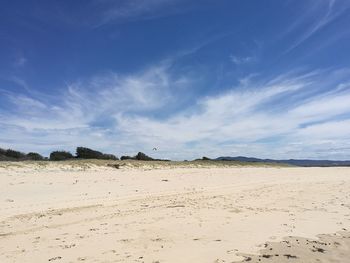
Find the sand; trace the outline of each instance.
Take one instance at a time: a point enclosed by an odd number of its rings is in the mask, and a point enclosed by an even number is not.
[[[160,166],[155,169],[146,165],[138,167],[121,166],[121,169],[92,165],[82,167],[57,163],[47,165],[27,164],[0,164],[0,262],[153,262],[166,263],[198,262],[202,263],[247,261],[252,262],[350,262],[350,168],[243,167],[222,167],[210,166],[199,168],[188,166]]]

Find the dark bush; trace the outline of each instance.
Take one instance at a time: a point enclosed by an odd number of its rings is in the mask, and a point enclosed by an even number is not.
[[[6,154],[6,150],[1,148],[0,149],[0,155],[5,155]]]
[[[151,157],[150,157],[145,154],[141,152],[140,152],[135,156],[134,157],[128,156],[121,156],[120,160],[134,160],[151,161],[168,161],[170,160],[160,159],[155,159]]]
[[[149,161],[155,160],[154,159],[141,152],[139,152],[135,157],[136,160],[140,160]]]
[[[7,161],[11,159],[6,156],[6,150],[1,148],[0,149],[0,161]]]
[[[197,158],[199,159],[195,159],[192,161],[204,161],[213,160],[209,158],[204,156],[205,157],[199,158],[201,159]]]
[[[0,161],[11,161],[24,160],[26,155],[24,153],[10,149],[5,150],[5,149],[0,148]]]
[[[102,159],[103,155],[103,153],[98,151],[93,150],[88,148],[82,147],[77,147],[76,152],[76,156],[77,158],[86,159]]]
[[[4,155],[0,154],[0,161],[9,161],[12,160]]]
[[[130,160],[135,159],[135,157],[127,156],[121,156],[121,158],[119,159],[124,160]]]
[[[13,149],[8,149],[7,151],[6,149],[5,156],[6,156],[10,158],[17,159],[23,159],[27,156],[25,154],[18,151],[12,150]]]
[[[118,159],[115,155],[111,154],[103,154],[103,159],[110,160],[118,160]]]
[[[44,160],[44,157],[38,153],[32,152],[31,152],[27,154],[26,157],[27,159],[32,160]]]
[[[115,160],[119,159],[114,155],[110,154],[104,154],[101,152],[97,151],[84,147],[77,147],[76,152],[76,156],[77,158],[86,159],[104,159]]]
[[[74,157],[70,152],[62,151],[55,151],[50,154],[50,160],[55,161],[59,161],[66,160],[74,158]]]
[[[17,151],[10,149],[5,150],[5,149],[0,148],[0,161],[14,161],[33,160],[45,160],[45,158],[38,153],[32,152],[31,152],[27,154]]]

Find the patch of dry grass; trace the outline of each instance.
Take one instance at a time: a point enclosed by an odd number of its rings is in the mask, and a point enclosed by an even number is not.
[[[66,170],[66,169],[83,170],[97,168],[116,169],[111,167],[115,166],[121,169],[145,169],[143,170],[162,169],[187,168],[213,168],[246,167],[291,167],[290,165],[277,163],[242,162],[236,161],[213,161],[207,160],[185,161],[150,161],[128,160],[106,160],[88,159],[84,160],[74,159],[76,160],[56,161],[38,161],[0,162],[0,168],[6,169],[35,167],[36,170],[45,169],[51,169],[56,168]]]

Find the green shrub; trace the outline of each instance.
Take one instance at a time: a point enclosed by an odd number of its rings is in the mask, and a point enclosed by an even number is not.
[[[6,150],[5,156],[10,157],[8,158],[18,159],[16,160],[21,159],[25,159],[26,155],[24,153],[10,149]]]
[[[118,160],[118,157],[114,156],[116,155],[110,154],[103,154],[103,159],[108,160]]]
[[[0,149],[0,155],[5,155],[6,154],[6,150],[1,148]]]
[[[121,156],[120,160],[134,160],[135,158],[136,157],[126,156]]]
[[[76,152],[76,156],[77,158],[86,159],[104,159],[115,160],[119,159],[114,155],[110,154],[104,154],[101,152],[97,151],[84,147],[77,147]]]
[[[59,161],[66,160],[74,158],[74,157],[70,152],[62,151],[55,151],[50,154],[50,160],[55,161]]]
[[[31,152],[26,155],[27,159],[32,160],[44,160],[44,157],[38,153],[32,152]]]
[[[136,160],[140,160],[149,161],[155,160],[154,159],[141,152],[139,152],[135,157]]]

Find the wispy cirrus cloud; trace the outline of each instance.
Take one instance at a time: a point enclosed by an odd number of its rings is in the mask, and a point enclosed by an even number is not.
[[[29,92],[30,91],[29,86],[25,80],[19,77],[15,76],[9,76],[11,77],[6,77],[5,79],[11,82],[12,82],[25,90]]]
[[[28,60],[23,56],[19,56],[14,60],[13,65],[16,67],[22,67],[26,64]]]
[[[323,71],[314,71],[302,74],[290,73],[263,81],[255,77],[215,96],[197,97],[195,104],[182,108],[160,117],[158,113],[166,110],[171,105],[178,104],[185,89],[196,83],[185,75],[177,75],[166,65],[152,67],[136,74],[122,76],[112,73],[102,74],[88,80],[78,81],[67,86],[58,104],[52,104],[38,98],[31,98],[24,95],[13,94],[9,100],[16,109],[11,115],[0,115],[0,141],[2,145],[17,146],[24,150],[53,150],[58,147],[72,149],[78,145],[84,145],[119,154],[132,154],[139,150],[147,152],[156,147],[160,150],[156,154],[162,157],[177,159],[198,157],[205,154],[211,156],[239,154],[278,158],[321,158],[326,156],[343,159],[350,153],[349,149],[345,147],[350,138],[349,133],[350,109],[348,105],[350,98],[349,80],[344,73],[341,79],[338,72],[328,72],[326,84]],[[335,150],[329,155],[326,151],[327,147]],[[320,89],[321,84],[326,85],[328,89]]]
[[[60,99],[59,103],[51,105],[45,102],[45,98],[38,96],[36,98],[9,92],[6,95],[18,111],[18,116],[12,116],[5,119],[8,124],[15,124],[19,122],[28,129],[64,127],[69,128],[84,127],[96,119],[101,115],[123,112],[137,113],[151,111],[160,107],[167,103],[171,92],[169,75],[166,73],[165,66],[156,66],[141,72],[135,75],[121,76],[112,72],[99,75],[88,80],[68,84]],[[176,87],[176,81],[172,83],[172,87]],[[50,118],[44,116],[49,114]],[[46,110],[42,111],[45,106]]]
[[[111,23],[118,23],[127,21],[144,20],[161,17],[167,15],[184,11],[184,8],[181,9],[177,8],[177,3],[178,4],[184,0],[150,0],[146,1],[138,0],[130,0],[126,1],[105,1],[103,2],[99,1],[94,4],[106,7],[102,13],[98,22],[95,26],[96,27]]]
[[[308,11],[288,29],[285,31],[290,32],[297,29],[301,27],[305,28],[302,34],[298,36],[292,45],[284,52],[287,53],[293,50],[306,41],[314,35],[320,31],[343,14],[350,8],[350,3],[346,1],[328,0],[323,0],[321,1],[313,1],[311,6],[307,7]]]
[[[256,58],[248,56],[246,57],[241,57],[232,55],[231,54],[230,59],[234,64],[238,65],[247,64],[252,62],[256,60],[254,59]]]
[[[327,94],[328,101],[333,102],[325,109],[325,99],[320,96],[308,97],[294,104],[283,105],[284,109],[279,108],[275,102],[282,99],[286,99],[294,93],[306,93],[321,81],[321,76],[313,74],[306,74],[301,76],[276,78],[268,83],[256,86],[240,87],[219,96],[199,100],[196,106],[198,110],[193,114],[189,114],[185,111],[180,112],[166,120],[159,121],[151,118],[135,116],[131,117],[117,116],[119,128],[123,130],[128,138],[135,138],[140,145],[152,145],[157,144],[160,149],[175,150],[171,147],[176,147],[177,151],[190,153],[197,156],[204,152],[213,156],[234,153],[239,146],[240,154],[257,155],[265,157],[285,158],[294,157],[321,157],[317,154],[321,151],[320,145],[328,138],[338,147],[348,139],[347,130],[347,119],[334,122],[337,116],[350,115],[350,110],[347,103],[350,90],[346,89],[339,93]],[[328,136],[324,128],[319,130],[311,127],[325,127],[330,126],[337,130],[338,136]],[[310,131],[319,132],[318,136],[305,136]],[[147,131],[143,136],[137,137],[143,131]],[[308,146],[311,148],[305,152],[303,148]],[[311,111],[319,108],[319,112]],[[338,154],[338,158],[345,157]],[[320,148],[315,149],[315,145]]]
[[[45,153],[57,147],[72,149],[78,144],[94,146],[99,149],[111,148],[128,150],[128,146],[121,140],[123,133],[117,126],[117,122],[113,116],[118,114],[129,115],[140,115],[150,114],[174,102],[174,90],[185,87],[191,83],[185,77],[174,79],[167,71],[167,65],[158,65],[135,74],[122,76],[111,72],[96,76],[92,78],[75,82],[68,85],[60,97],[55,99],[56,103],[47,100],[47,96],[35,96],[11,92],[2,93],[11,105],[4,111],[0,111],[0,142],[3,147],[17,147],[24,150],[41,150],[45,149]]]

